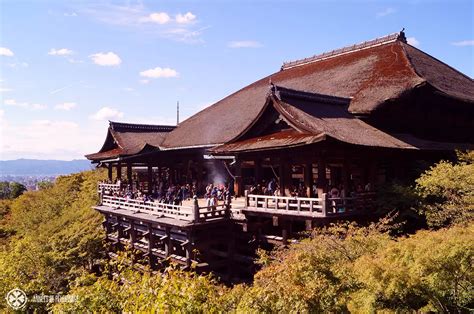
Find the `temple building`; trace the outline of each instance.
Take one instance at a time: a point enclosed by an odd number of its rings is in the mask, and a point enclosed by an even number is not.
[[[451,158],[457,149],[465,150],[474,148],[474,84],[472,79],[419,49],[408,44],[404,33],[400,32],[380,38],[300,60],[284,63],[278,71],[239,90],[175,126],[144,125],[110,122],[106,140],[99,152],[85,156],[100,167],[108,167],[109,181],[100,186],[101,204],[95,208],[103,213],[108,234],[115,244],[127,243],[137,248],[141,247],[153,266],[173,255],[187,267],[193,262],[228,278],[242,276],[251,272],[252,246],[268,243],[288,243],[298,232],[335,219],[349,219],[370,214],[374,193],[387,182],[410,179],[414,165],[428,164],[443,158]],[[188,203],[172,204],[147,200],[141,202],[118,194],[125,184],[130,194],[137,190],[146,195],[161,194],[166,187],[189,185],[196,198]],[[227,193],[220,204],[199,204],[199,199],[209,195],[209,183],[225,185]],[[191,252],[197,248],[201,253],[201,258],[193,257]]]

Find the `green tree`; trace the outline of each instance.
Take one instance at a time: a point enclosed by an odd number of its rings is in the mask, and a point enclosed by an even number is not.
[[[474,211],[474,150],[466,153],[458,153],[458,163],[453,163],[446,161],[441,161],[433,166],[416,180],[416,189],[418,193],[423,199],[423,204],[420,210],[426,217],[428,224],[433,227],[440,227],[447,226],[453,223],[463,222],[472,220]]]
[[[379,310],[391,310],[397,312],[443,312],[447,313],[468,312],[474,310],[474,224],[468,226],[456,226],[449,229],[442,229],[438,231],[421,231],[412,236],[389,242],[378,250],[370,254],[365,254],[356,260],[353,267],[355,276],[361,284],[360,288],[352,294],[348,309],[355,312],[373,312]]]
[[[15,198],[19,197],[21,195],[26,191],[27,191],[26,187],[22,184],[15,182],[11,182],[10,185],[10,198],[14,199]]]

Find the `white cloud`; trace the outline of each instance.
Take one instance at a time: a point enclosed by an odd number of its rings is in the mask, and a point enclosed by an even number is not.
[[[47,106],[42,104],[34,103],[35,104],[31,104],[30,107],[33,110],[42,110],[47,108]]]
[[[58,49],[52,48],[48,53],[48,55],[62,56],[69,55],[73,54],[73,51],[69,49],[65,48]]]
[[[464,41],[453,42],[452,45],[457,46],[474,46],[474,40],[462,40]]]
[[[76,17],[79,15],[75,12],[73,12],[69,13],[67,12],[63,14],[64,16],[69,17]]]
[[[0,134],[0,159],[32,158],[49,159],[64,159],[83,158],[84,154],[97,151],[101,144],[105,133],[105,126],[97,126],[94,124],[87,124],[82,127],[73,121],[53,120],[34,120],[32,121],[24,120],[18,123],[7,123],[6,119],[0,119],[2,127]]]
[[[15,55],[14,54],[9,48],[4,47],[0,47],[0,55],[3,56],[11,57]]]
[[[18,102],[14,99],[5,99],[4,101],[4,105],[22,108],[33,110],[42,110],[47,109],[47,106],[42,104],[36,103],[31,104],[27,102]]]
[[[93,54],[89,56],[93,61],[96,64],[102,66],[115,66],[120,65],[122,61],[118,55],[112,52],[103,53],[101,52],[99,53]]]
[[[171,18],[167,13],[163,12],[157,12],[149,14],[147,17],[145,17],[140,19],[140,21],[145,22],[149,22],[154,23],[161,24],[161,25],[169,23],[171,20]]]
[[[157,36],[172,40],[189,44],[198,44],[203,43],[202,32],[209,27],[198,28],[199,22],[194,14],[190,12],[183,14],[178,14],[172,17],[166,12],[155,12],[151,11],[141,2],[136,3],[128,1],[126,5],[117,5],[104,2],[89,5],[78,13],[82,15],[87,15],[103,23],[116,26],[134,28],[141,33],[145,33],[150,36]]]
[[[72,102],[67,102],[56,105],[55,108],[57,110],[63,110],[68,111],[76,107],[76,103]]]
[[[29,64],[25,62],[15,62],[17,63],[13,62],[15,63],[10,63],[6,65],[12,68],[16,68],[23,67],[25,68],[29,66]]]
[[[175,18],[176,22],[179,24],[189,24],[195,22],[197,16],[190,12],[185,13],[187,14],[177,14]]]
[[[407,40],[408,44],[412,45],[413,46],[417,47],[421,44],[420,43],[415,37],[408,37]]]
[[[384,17],[395,13],[398,11],[395,8],[389,7],[387,8],[382,11],[376,13],[377,18],[378,18]]]
[[[147,84],[151,81],[147,79],[143,79],[139,81],[141,82],[139,83],[143,84]]]
[[[90,116],[90,119],[95,120],[112,120],[121,118],[125,115],[120,111],[116,109],[107,106],[102,108],[94,114]]]
[[[232,41],[228,43],[228,47],[231,48],[259,48],[264,46],[259,42],[257,41],[252,41],[248,40],[250,41]]]
[[[133,88],[127,87],[123,89],[125,90],[123,91],[131,92],[136,90]]]
[[[14,99],[5,99],[4,102],[5,105],[15,106],[16,104],[16,100]]]
[[[140,76],[141,76],[149,78],[167,78],[178,77],[179,73],[175,70],[170,68],[166,68],[156,67],[157,68],[150,69],[140,72]]]
[[[4,87],[0,87],[0,93],[4,93],[12,91],[14,89]]]

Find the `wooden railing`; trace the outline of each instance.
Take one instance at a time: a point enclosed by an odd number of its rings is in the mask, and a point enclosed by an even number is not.
[[[372,207],[373,194],[365,193],[356,197],[334,198],[330,198],[325,192],[321,198],[292,197],[259,195],[249,194],[245,190],[245,208],[252,211],[265,212],[272,214],[281,214],[305,216],[316,217],[322,217],[341,216]]]
[[[119,184],[100,183],[99,183],[98,186],[98,193],[112,194],[116,192],[120,192],[121,188],[121,185]]]
[[[151,201],[146,201],[119,197],[102,194],[100,196],[100,205],[118,209],[126,209],[134,211],[136,213],[145,213],[160,217],[166,217],[195,222],[203,222],[219,218],[226,218],[230,216],[230,203],[219,204],[215,206],[199,206],[196,198],[193,206],[186,206],[169,204]]]

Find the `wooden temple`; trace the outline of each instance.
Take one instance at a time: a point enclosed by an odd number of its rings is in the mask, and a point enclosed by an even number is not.
[[[284,64],[279,71],[249,85],[196,114],[176,126],[145,125],[111,122],[104,145],[99,152],[85,156],[100,167],[108,168],[109,182],[98,184],[102,202],[95,208],[105,216],[104,223],[112,252],[128,246],[136,249],[153,268],[159,268],[171,261],[201,271],[212,271],[229,281],[250,278],[254,269],[253,260],[256,248],[288,243],[297,239],[301,231],[336,220],[369,218],[373,209],[373,198],[379,187],[391,181],[412,179],[414,165],[452,157],[456,149],[466,150],[474,148],[474,84],[471,78],[407,43],[404,32],[400,32],[370,41]],[[193,187],[191,199],[182,201],[179,205],[161,202],[151,198],[139,200],[121,195],[123,188],[152,196],[160,186],[188,185]],[[210,205],[205,199],[206,187],[210,183],[227,185],[227,194],[219,203]]]

